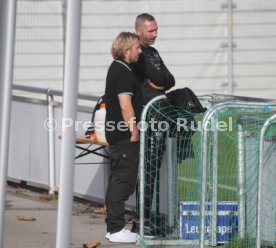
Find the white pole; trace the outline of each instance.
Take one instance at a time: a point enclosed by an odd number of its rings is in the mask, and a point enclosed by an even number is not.
[[[52,94],[51,94],[49,89],[47,93],[48,109],[48,120],[53,120],[53,125],[51,126],[49,126],[48,135],[48,141],[49,157],[48,155],[49,161],[49,194],[55,194],[56,188],[56,183],[55,164],[55,129],[54,122],[55,124],[54,117],[54,98]]]
[[[228,23],[227,27],[228,33],[228,49],[227,53],[228,59],[228,94],[233,94],[233,84],[234,86],[233,79],[233,11],[232,0],[227,0],[228,6],[227,13]]]
[[[246,215],[245,204],[245,159],[244,161],[245,155],[245,133],[241,122],[240,120],[237,124],[238,131],[237,135],[238,139],[238,148],[237,152],[238,156],[238,217],[238,226],[239,236],[241,239],[245,238],[245,227],[246,229],[245,222]]]
[[[8,165],[9,139],[10,125],[11,99],[11,95],[13,76],[14,51],[15,37],[16,13],[16,0],[1,0],[0,3],[0,247],[3,247],[4,223],[5,210],[6,190],[7,171]]]
[[[63,117],[62,121],[64,124],[62,128],[62,135],[61,158],[60,173],[58,211],[57,233],[56,246],[58,248],[66,248],[70,247],[71,235],[73,193],[74,167],[75,143],[75,135],[74,124],[76,117],[76,111],[78,87],[79,65],[80,39],[81,15],[82,0],[68,0],[67,5],[67,17],[65,59],[64,93],[63,102]]]
[[[215,247],[216,246],[217,246],[217,209],[218,204],[217,197],[218,187],[217,189],[218,181],[218,129],[215,129],[212,133],[212,211],[211,209],[212,214],[211,218],[211,222],[210,227],[211,225],[210,236],[210,245]],[[214,126],[218,127],[218,120],[219,119],[215,118],[213,120],[216,125]]]

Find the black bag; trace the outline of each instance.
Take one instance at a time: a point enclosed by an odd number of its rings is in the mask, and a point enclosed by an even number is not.
[[[170,92],[166,94],[168,100],[172,105],[180,107],[185,109],[188,112],[184,114],[188,122],[187,123],[188,126],[195,121],[193,113],[204,113],[207,109],[203,107],[197,97],[191,89],[186,87],[182,89],[177,89]],[[173,122],[170,127],[171,132],[172,136],[177,136],[177,141],[178,153],[177,157],[178,163],[188,158],[194,158],[194,152],[192,140],[192,136],[195,132],[192,130],[188,130],[181,128],[179,132],[176,132],[177,128],[175,122]]]
[[[94,133],[95,133],[95,129],[94,120],[96,111],[100,109],[100,105],[103,103],[107,103],[105,101],[105,97],[104,95],[100,97],[93,110],[92,115],[91,122],[91,126],[89,127],[88,128],[85,133],[85,136],[89,136]]]
[[[188,111],[194,113],[202,113],[206,111],[207,109],[203,107],[197,97],[192,90],[186,87],[182,89],[177,89],[170,92],[166,94],[170,103],[173,105],[177,106],[182,107]]]

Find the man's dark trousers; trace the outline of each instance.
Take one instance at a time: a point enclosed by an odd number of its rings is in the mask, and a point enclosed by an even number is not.
[[[127,139],[110,146],[109,151],[111,163],[109,182],[106,193],[106,201],[107,215],[106,219],[107,227],[107,232],[114,233],[120,231],[125,225],[124,215],[125,211],[125,202],[134,191],[136,186],[138,172],[139,150],[139,141],[135,142],[131,142]]]

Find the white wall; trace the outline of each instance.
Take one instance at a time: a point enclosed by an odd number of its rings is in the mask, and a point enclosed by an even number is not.
[[[233,61],[234,95],[252,96],[266,98],[275,98],[276,62],[276,0],[233,0],[234,7],[232,20],[227,19],[227,9],[222,6],[228,1],[224,0],[188,0],[122,1],[114,0],[107,1],[85,0],[83,4],[81,39],[80,80],[79,91],[101,95],[104,91],[106,71],[111,61],[110,49],[112,41],[120,31],[134,31],[134,21],[136,16],[142,12],[149,12],[155,16],[159,24],[159,37],[155,45],[169,68],[175,76],[178,87],[188,86],[198,94],[207,93],[227,93],[227,48],[221,45],[227,42],[227,25],[233,23]],[[15,59],[15,83],[61,89],[63,77],[64,23],[64,8],[62,0],[34,1],[19,0],[18,5]]]
[[[12,100],[10,140],[9,145],[8,178],[12,181],[25,181],[30,185],[38,186],[44,188],[49,189],[49,163],[48,156],[49,152],[48,143],[48,132],[44,127],[44,123],[47,119],[47,105],[23,101]],[[74,194],[78,196],[88,199],[96,200],[100,202],[104,202],[105,191],[107,184],[109,170],[109,166],[103,158],[96,155],[90,154],[82,158],[75,160]],[[62,111],[60,107],[55,107],[54,117],[57,122],[57,128],[55,132],[55,178],[57,189],[59,184],[60,157],[61,151],[61,141],[58,136],[62,133],[61,122]],[[91,113],[78,110],[77,121],[86,122],[91,120]],[[78,134],[84,134],[83,125],[79,125]],[[82,151],[76,148],[76,156]]]

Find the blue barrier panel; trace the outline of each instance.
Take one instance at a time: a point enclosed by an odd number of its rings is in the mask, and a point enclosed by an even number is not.
[[[217,209],[217,243],[221,243],[220,244],[228,242],[238,231],[238,207],[236,202],[218,202]],[[199,238],[200,211],[200,208],[198,202],[181,202],[180,205],[181,214],[180,221],[180,231],[182,239],[191,241],[200,239]],[[209,239],[210,226],[209,225],[211,218],[211,213],[212,207],[211,203],[206,203],[205,234],[206,239]]]

